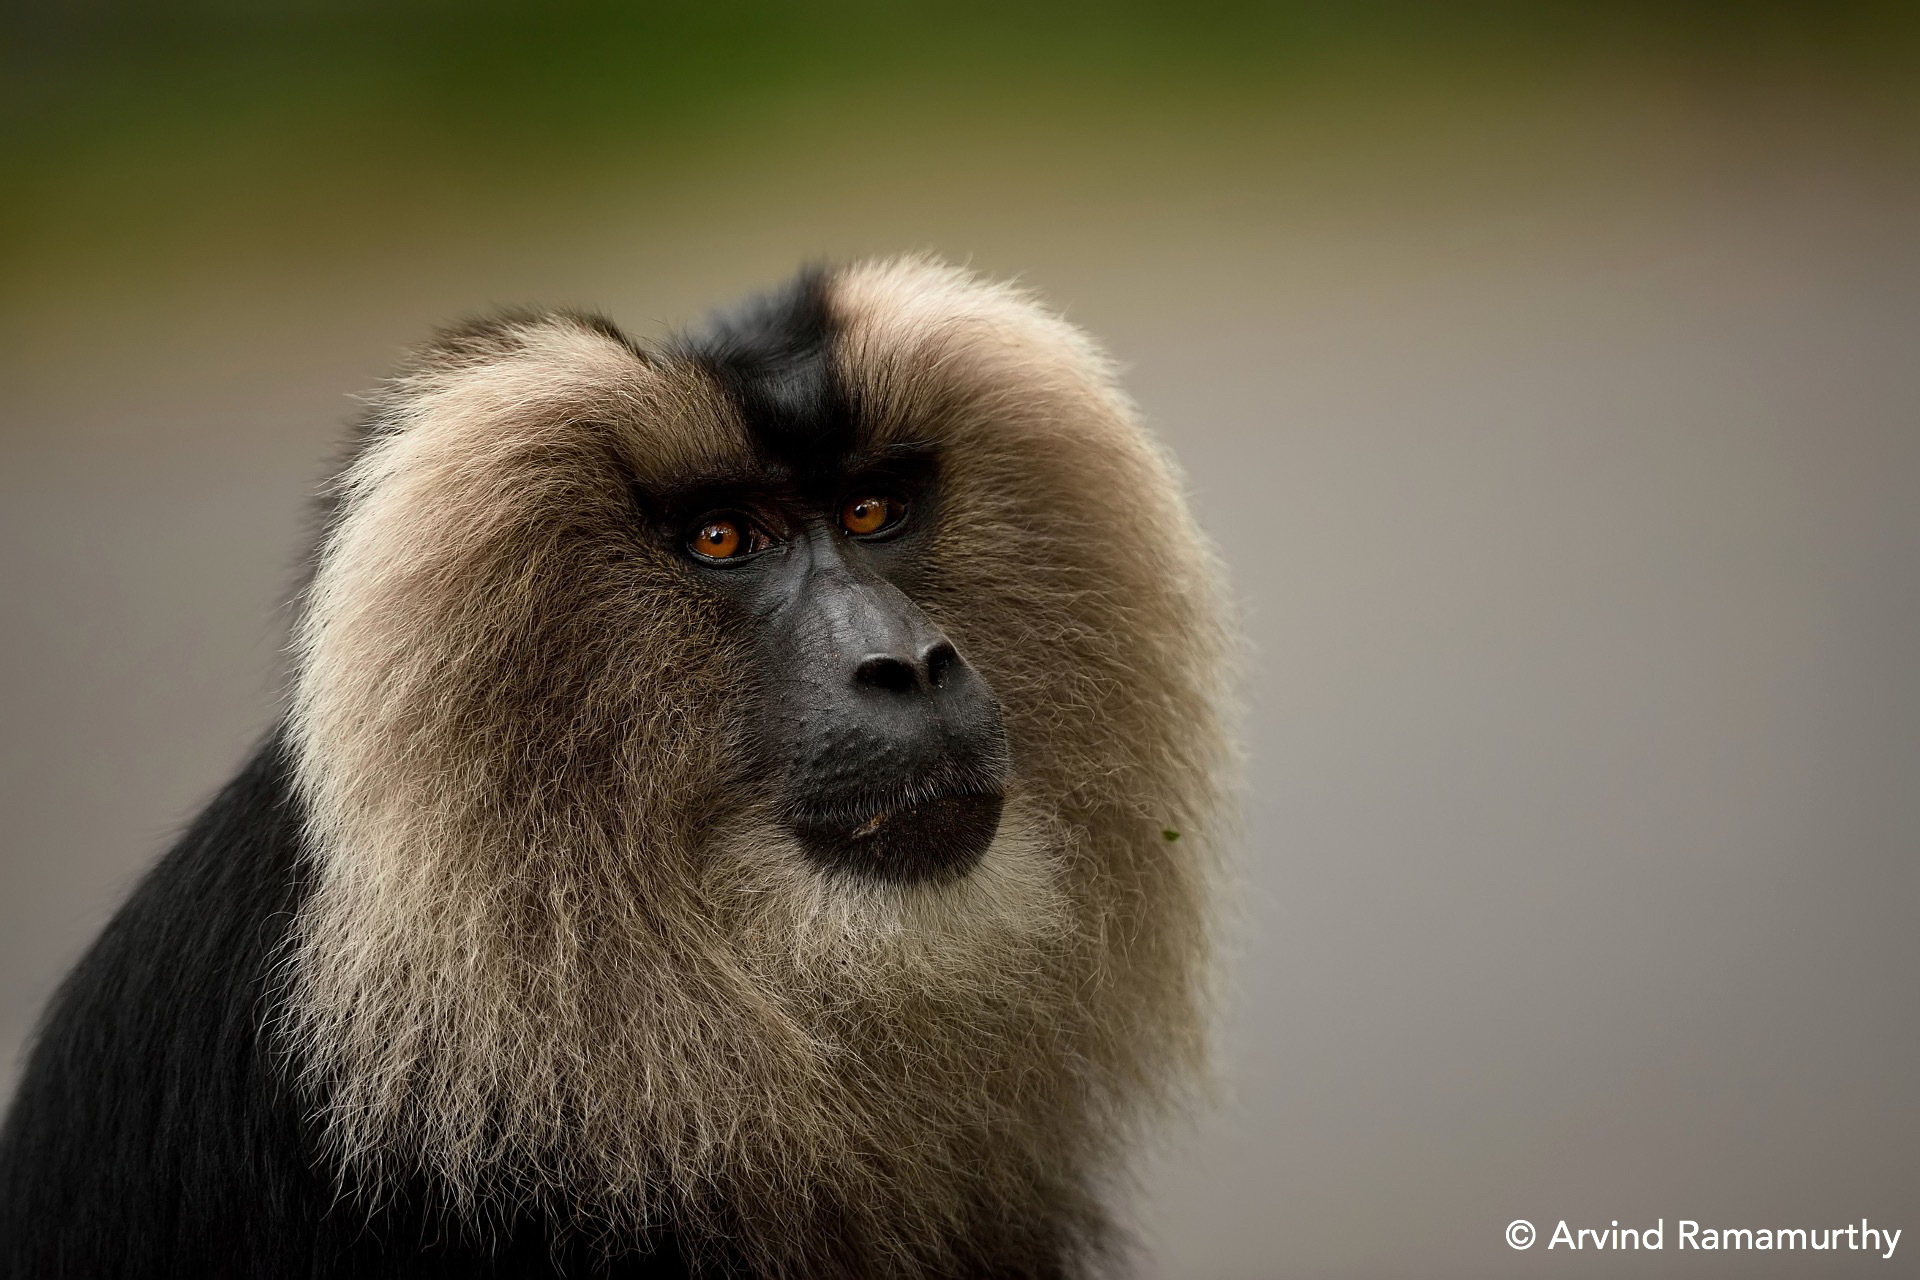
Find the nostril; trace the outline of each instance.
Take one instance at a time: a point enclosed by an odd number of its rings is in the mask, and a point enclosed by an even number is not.
[[[902,693],[910,691],[916,683],[913,667],[904,660],[890,655],[876,654],[865,658],[856,666],[855,676],[856,682],[865,686],[889,692]]]
[[[923,657],[923,663],[929,684],[936,689],[944,687],[952,669],[958,661],[958,655],[949,641],[941,640],[930,647]]]

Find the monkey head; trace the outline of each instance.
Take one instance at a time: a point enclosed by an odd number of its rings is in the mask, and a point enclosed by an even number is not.
[[[1171,461],[1144,431],[1091,341],[1017,291],[917,257],[818,270],[687,337],[645,349],[602,320],[565,314],[509,314],[442,334],[381,394],[337,483],[300,617],[290,733],[315,885],[293,928],[284,1034],[345,1178],[363,1187],[423,1178],[456,1209],[508,1197],[618,1230],[673,1213],[768,1273],[1069,1269],[1105,1236],[1104,1198],[1126,1137],[1177,1093],[1202,1056],[1209,884],[1233,750],[1227,676],[1234,645],[1217,561],[1192,519]]]

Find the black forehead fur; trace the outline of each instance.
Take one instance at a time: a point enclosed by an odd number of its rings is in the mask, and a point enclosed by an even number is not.
[[[680,339],[674,352],[706,368],[738,407],[748,430],[763,454],[802,477],[821,477],[837,469],[857,442],[851,406],[831,357],[837,328],[827,300],[827,273],[812,267],[781,287],[756,296],[713,319],[704,332]]]

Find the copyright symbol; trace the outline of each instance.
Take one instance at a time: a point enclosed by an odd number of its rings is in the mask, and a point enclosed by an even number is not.
[[[1506,1241],[1515,1250],[1529,1249],[1536,1239],[1535,1227],[1527,1220],[1515,1220],[1506,1227]]]

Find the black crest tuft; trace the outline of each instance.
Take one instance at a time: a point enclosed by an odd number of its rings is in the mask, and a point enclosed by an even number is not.
[[[836,326],[827,299],[827,272],[812,267],[781,287],[753,297],[735,309],[717,316],[704,332],[680,340],[677,353],[707,368],[737,405],[749,430],[762,450],[803,475],[825,470],[843,458],[855,444],[855,426],[850,404],[831,359]]]

